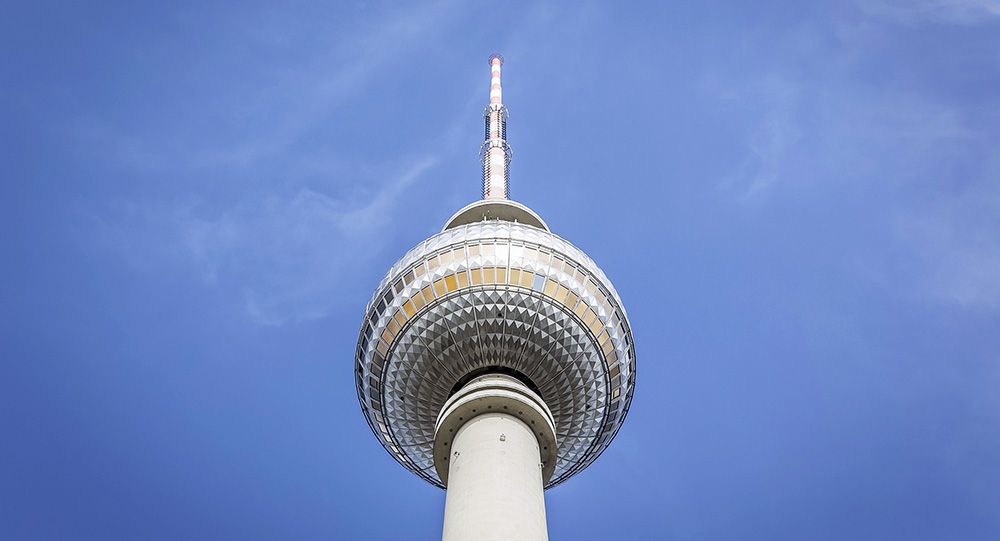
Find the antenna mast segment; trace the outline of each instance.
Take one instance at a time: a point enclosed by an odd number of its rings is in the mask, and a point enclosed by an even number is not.
[[[509,165],[512,155],[511,149],[506,140],[507,109],[502,102],[501,69],[503,62],[503,57],[498,54],[492,54],[489,59],[491,74],[490,101],[484,112],[485,128],[485,140],[481,148],[480,155],[483,171],[483,199],[509,199]]]

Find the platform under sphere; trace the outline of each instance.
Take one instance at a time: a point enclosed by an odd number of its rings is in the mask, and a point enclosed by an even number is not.
[[[545,487],[561,483],[593,462],[614,438],[628,410],[635,380],[635,359],[630,326],[617,293],[599,267],[579,249],[543,228],[498,220],[455,226],[431,237],[408,252],[387,272],[368,305],[357,348],[355,373],[359,399],[368,422],[385,448],[403,465],[436,486],[445,486],[435,469],[433,453],[436,420],[449,396],[476,374],[488,372],[511,373],[524,380],[544,399],[554,418],[558,443],[555,470]]]

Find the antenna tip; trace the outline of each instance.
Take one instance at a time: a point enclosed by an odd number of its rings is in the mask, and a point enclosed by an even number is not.
[[[504,61],[503,57],[499,53],[495,53],[489,56],[489,63],[491,66],[495,64],[502,65]]]

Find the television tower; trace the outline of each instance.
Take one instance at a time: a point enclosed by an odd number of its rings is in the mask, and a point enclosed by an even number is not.
[[[539,215],[524,205],[509,199],[509,165],[512,154],[506,139],[507,110],[502,101],[501,55],[489,58],[491,73],[490,101],[484,112],[486,138],[481,148],[483,198],[457,211],[440,231],[406,253],[384,276],[367,306],[357,347],[355,374],[359,401],[370,427],[385,449],[402,465],[430,483],[446,489],[443,541],[547,540],[543,490],[562,483],[591,464],[610,443],[621,426],[630,404],[635,380],[635,356],[630,326],[620,299],[608,278],[584,252],[551,232]]]

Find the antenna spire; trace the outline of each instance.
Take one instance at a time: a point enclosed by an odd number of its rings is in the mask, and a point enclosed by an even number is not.
[[[494,54],[489,57],[489,63],[491,70],[490,101],[484,112],[485,128],[485,140],[481,148],[480,156],[483,169],[483,199],[509,199],[509,173],[508,168],[512,153],[506,139],[507,110],[502,101],[501,68],[504,58],[498,54]]]

